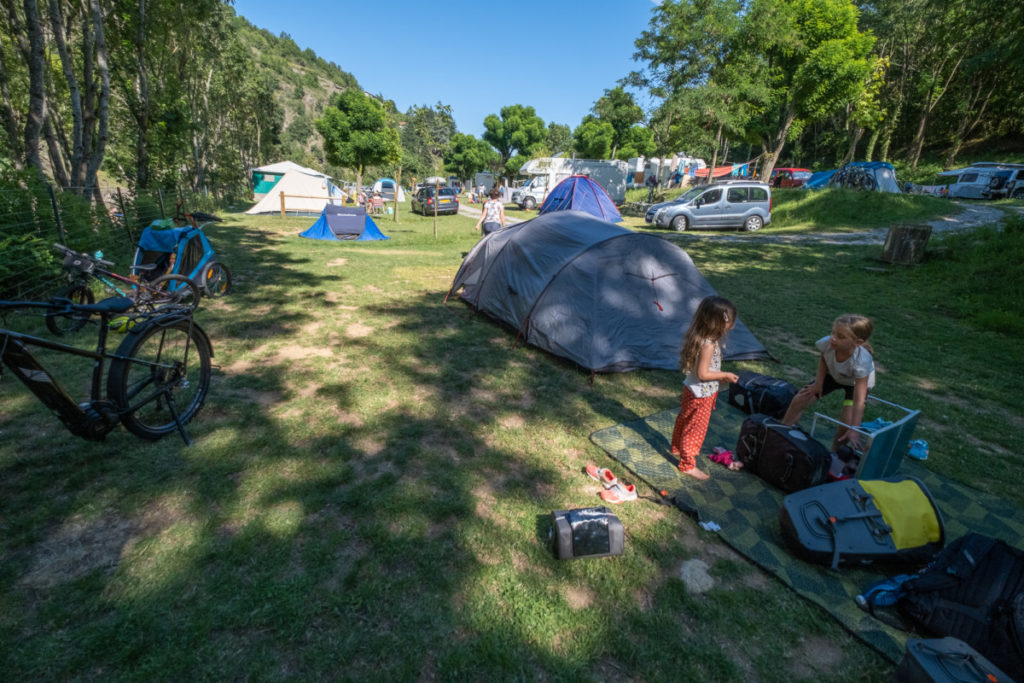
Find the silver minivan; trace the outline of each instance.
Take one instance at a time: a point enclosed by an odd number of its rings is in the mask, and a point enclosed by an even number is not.
[[[692,188],[675,200],[651,206],[645,216],[645,221],[656,226],[681,231],[689,229],[742,228],[753,233],[771,222],[771,189],[768,184],[756,181],[724,181]]]

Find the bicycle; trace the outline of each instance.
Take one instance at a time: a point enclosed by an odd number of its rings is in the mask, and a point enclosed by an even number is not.
[[[71,282],[54,295],[54,300],[66,300],[79,305],[94,304],[95,298],[91,284],[94,280],[100,282],[109,292],[132,300],[133,308],[144,313],[152,312],[163,306],[182,306],[194,310],[199,303],[201,292],[194,282],[184,276],[175,274],[162,275],[150,281],[140,278],[125,277],[109,270],[115,263],[103,259],[100,251],[91,256],[77,251],[55,242],[53,247],[64,255],[63,266]],[[50,332],[58,336],[74,333],[83,328],[87,320],[75,315],[72,308],[69,312],[47,315],[45,322]],[[131,266],[134,271],[148,271],[157,268],[152,264]]]
[[[142,439],[157,440],[176,430],[188,446],[194,442],[185,427],[197,414],[205,401],[210,383],[213,351],[208,335],[193,321],[191,309],[183,306],[163,308],[143,319],[130,331],[113,353],[106,349],[110,319],[131,310],[135,303],[126,297],[113,297],[97,303],[81,304],[69,302],[0,301],[0,312],[43,308],[51,312],[68,310],[87,320],[98,314],[100,320],[97,344],[93,351],[0,327],[0,377],[5,365],[75,436],[99,442],[120,423],[129,431]],[[30,346],[94,360],[89,399],[81,403],[76,402],[29,350]],[[105,394],[102,386],[107,365]]]

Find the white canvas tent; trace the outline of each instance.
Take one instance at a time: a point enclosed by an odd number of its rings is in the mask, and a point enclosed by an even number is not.
[[[319,215],[327,204],[341,205],[345,195],[333,182],[329,177],[321,173],[300,167],[301,170],[288,170],[266,195],[245,213],[251,215],[277,213],[281,212],[281,193],[285,194],[285,212],[294,215]],[[291,162],[282,162],[282,164],[291,164]]]

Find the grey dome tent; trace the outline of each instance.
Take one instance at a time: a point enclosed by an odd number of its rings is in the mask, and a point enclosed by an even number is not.
[[[455,277],[450,293],[460,291],[460,297],[476,309],[516,329],[524,341],[595,372],[623,372],[641,368],[679,370],[680,344],[701,299],[716,294],[684,250],[654,235],[636,233],[580,211],[558,211],[488,234],[469,252]],[[725,360],[770,359],[768,352],[740,320],[728,336],[723,351]]]

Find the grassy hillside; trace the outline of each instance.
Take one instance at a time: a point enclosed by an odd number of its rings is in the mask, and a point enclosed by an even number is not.
[[[243,44],[250,49],[265,78],[276,82],[275,97],[283,113],[277,153],[280,159],[289,159],[300,164],[323,168],[325,164],[320,137],[316,134],[313,122],[321,113],[333,94],[350,87],[360,88],[356,78],[336,64],[323,59],[310,49],[302,50],[288,34],[274,35],[268,31],[254,26],[242,17],[235,17],[235,28]]]

